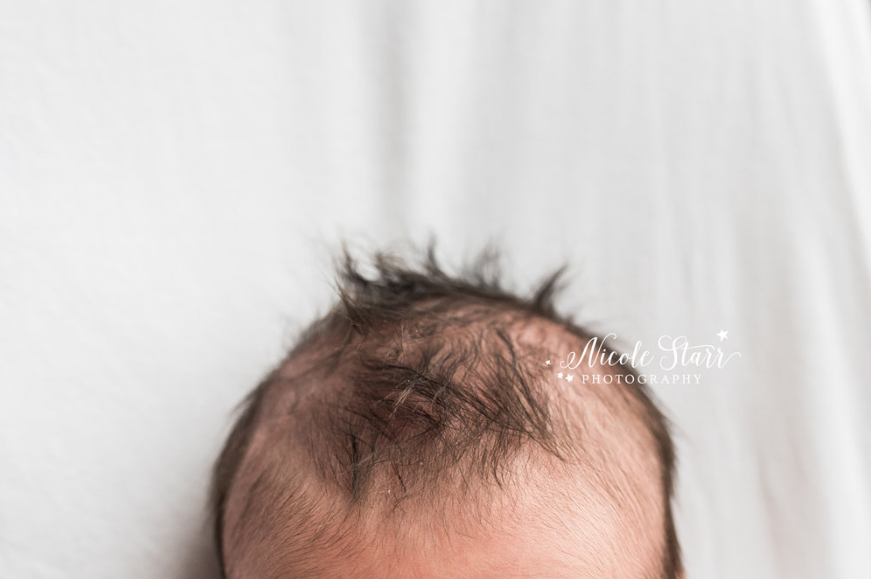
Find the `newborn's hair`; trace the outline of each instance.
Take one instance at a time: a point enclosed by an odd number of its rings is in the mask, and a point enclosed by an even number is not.
[[[376,510],[385,517],[420,516],[414,505],[427,504],[429,513],[441,513],[447,506],[512,483],[514,458],[529,446],[561,463],[583,462],[592,454],[584,447],[583,434],[567,422],[558,396],[544,387],[554,370],[543,363],[553,352],[543,343],[518,342],[518,334],[548,325],[580,341],[594,336],[555,310],[553,299],[561,284],[562,269],[547,278],[527,299],[507,291],[500,283],[496,255],[486,251],[460,274],[450,275],[438,264],[432,248],[415,265],[381,252],[371,257],[372,274],[366,276],[347,250],[338,268],[338,302],[330,312],[307,329],[287,357],[248,397],[216,465],[211,486],[216,543],[224,576],[231,575],[225,549],[230,543],[266,541],[281,535],[282,565],[291,565],[301,578],[314,571],[324,551],[353,557],[356,548],[349,531],[365,512]],[[670,506],[673,484],[674,452],[666,421],[637,380],[634,385],[607,386],[648,432],[659,466],[659,485],[662,490],[662,577],[674,577],[682,566]],[[634,375],[630,367],[607,369],[623,376]]]

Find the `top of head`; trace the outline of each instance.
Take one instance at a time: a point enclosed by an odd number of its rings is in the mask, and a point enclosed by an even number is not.
[[[286,359],[251,395],[216,468],[214,495],[219,548],[228,577],[512,577],[672,577],[680,568],[669,503],[674,455],[664,419],[643,390],[636,386],[570,384],[555,379],[543,361],[581,348],[590,335],[553,311],[551,300],[559,274],[550,277],[528,301],[502,291],[492,276],[455,277],[444,274],[431,255],[419,270],[380,254],[375,257],[377,276],[365,278],[348,255],[341,271],[340,304],[310,328]],[[592,367],[590,373],[631,373],[628,368]],[[474,271],[486,271],[491,262],[484,258]]]

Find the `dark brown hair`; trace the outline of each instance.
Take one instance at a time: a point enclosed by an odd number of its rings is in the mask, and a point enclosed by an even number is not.
[[[325,482],[329,480],[346,494],[349,506],[364,500],[374,465],[390,464],[403,494],[425,493],[439,474],[461,461],[471,469],[463,478],[488,479],[501,485],[502,465],[523,444],[532,443],[559,458],[570,445],[552,420],[540,389],[541,373],[516,348],[506,331],[508,324],[537,319],[549,320],[584,340],[593,336],[554,308],[554,298],[561,284],[563,269],[547,277],[527,299],[507,291],[501,284],[495,252],[484,252],[458,275],[449,274],[438,264],[431,246],[415,266],[383,252],[372,256],[373,274],[365,275],[346,249],[338,267],[338,304],[306,330],[284,362],[249,395],[215,467],[212,485],[212,503],[217,549],[224,569],[223,542],[226,505],[259,420],[275,406],[269,392],[299,388],[298,384],[325,383],[333,376],[342,387],[316,390],[305,410],[310,432],[299,436]],[[675,456],[667,422],[637,379],[634,385],[621,386],[643,407],[641,418],[654,439],[660,465],[665,517],[664,528],[663,578],[675,577],[682,566],[671,510]],[[292,376],[286,372],[287,362],[315,351],[314,361]],[[268,517],[273,515],[257,509],[244,513],[243,517]],[[270,484],[264,472],[253,487]],[[296,412],[299,400],[280,412]],[[285,504],[297,500],[290,488]],[[632,368],[619,368],[623,374],[633,374]]]

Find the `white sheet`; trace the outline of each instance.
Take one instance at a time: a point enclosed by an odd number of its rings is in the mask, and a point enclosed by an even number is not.
[[[0,5],[0,576],[12,578],[207,578],[214,572],[203,508],[208,470],[229,425],[229,410],[281,354],[296,330],[330,302],[328,253],[340,236],[377,245],[438,234],[445,255],[458,258],[494,237],[511,257],[511,276],[523,287],[566,258],[576,265],[565,308],[630,342],[678,333],[702,343],[724,329],[740,361],[704,375],[703,385],[657,387],[680,431],[679,529],[690,578],[871,578],[871,436],[867,362],[871,333],[871,19],[866,0],[796,0],[705,2],[250,2],[165,0],[147,3],[28,1]]]

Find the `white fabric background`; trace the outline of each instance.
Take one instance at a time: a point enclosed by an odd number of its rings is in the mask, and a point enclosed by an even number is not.
[[[0,578],[208,578],[214,571],[203,509],[208,471],[229,426],[231,408],[281,355],[296,331],[331,301],[329,254],[342,236],[371,247],[437,234],[443,255],[456,261],[492,238],[506,249],[511,277],[523,288],[565,259],[575,266],[564,309],[631,342],[677,333],[702,343],[724,328],[742,360],[706,374],[702,385],[656,388],[680,430],[679,528],[690,578],[871,578],[871,404],[867,365],[871,328],[871,16],[865,0],[490,2],[311,2],[242,1],[68,2],[27,0],[0,5]]]

